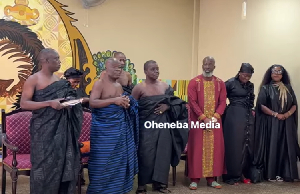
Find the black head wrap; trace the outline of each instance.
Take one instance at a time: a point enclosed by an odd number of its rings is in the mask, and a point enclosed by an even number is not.
[[[239,73],[246,73],[253,74],[254,73],[254,69],[251,64],[247,63],[242,63],[242,65],[241,65]]]
[[[72,67],[68,69],[64,72],[64,77],[67,79],[76,78],[80,78],[83,74],[83,72],[79,70]]]

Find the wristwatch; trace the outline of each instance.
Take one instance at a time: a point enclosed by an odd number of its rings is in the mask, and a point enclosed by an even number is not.
[[[217,122],[217,119],[214,117],[212,117],[212,122]]]

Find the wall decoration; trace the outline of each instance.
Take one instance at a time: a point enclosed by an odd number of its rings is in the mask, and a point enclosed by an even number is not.
[[[80,85],[84,89],[87,94],[91,91],[96,75],[96,69],[93,63],[93,58],[90,50],[84,38],[77,28],[72,23],[78,21],[71,17],[72,13],[65,9],[67,6],[60,3],[56,0],[0,0],[0,67],[3,71],[0,74],[0,109],[4,109],[8,112],[19,107],[20,95],[22,91],[22,87],[27,78],[38,70],[37,65],[37,56],[40,50],[44,48],[53,48],[59,52],[62,64],[61,69],[57,73],[60,77],[65,70],[72,66],[85,72],[85,77]]]
[[[22,90],[22,87],[25,81],[30,75],[32,70],[36,71],[37,67],[33,65],[36,64],[39,51],[44,48],[41,41],[38,39],[37,35],[33,32],[27,27],[16,22],[10,21],[6,21],[0,18],[0,66],[2,70],[0,73],[0,98],[8,98],[12,97]]]
[[[66,10],[66,5],[59,3],[59,0],[0,0],[0,67],[2,70],[0,73],[0,109],[4,109],[9,112],[20,106],[20,97],[23,85],[27,78],[32,74],[38,71],[37,62],[38,53],[44,48],[53,48],[59,52],[62,64],[61,68],[57,74],[59,76],[63,75],[63,72],[70,67],[74,67],[85,72],[85,77],[80,85],[89,95],[93,85],[105,67],[104,63],[107,58],[112,56],[114,52],[109,50],[92,55],[87,43],[81,33],[73,24],[77,20],[71,17],[72,13]],[[186,98],[186,87],[188,82],[185,80],[163,80],[171,84],[175,91],[176,95],[185,100]],[[134,63],[128,58],[124,70],[131,73],[134,85],[138,83]]]
[[[105,62],[108,58],[113,57],[113,55],[116,51],[107,50],[107,51],[100,52],[93,54],[93,65],[94,65],[96,69],[97,75],[94,79],[99,79],[101,72],[105,70]],[[159,81],[161,81],[165,82],[171,86],[174,90],[174,94],[183,100],[187,101],[187,87],[189,83],[189,80],[165,80],[163,79]],[[136,70],[134,69],[134,65],[135,64],[131,63],[130,59],[126,59],[126,65],[124,68],[124,70],[129,72],[130,73],[132,77],[133,83],[135,85],[145,80],[143,79],[138,79],[136,75]]]
[[[4,15],[3,19],[20,23],[21,25],[30,26],[35,25],[39,22],[40,16],[39,10],[34,8],[35,9],[30,8],[29,4],[29,0],[16,0],[14,1],[15,5],[11,6],[12,5],[8,5],[4,7]]]
[[[113,57],[113,56],[116,51],[112,51],[108,50],[107,51],[99,52],[95,54],[93,54],[93,65],[94,65],[96,69],[97,75],[95,78],[95,79],[99,79],[101,72],[105,70],[105,61],[109,58]],[[134,63],[131,62],[130,59],[127,59],[126,62],[126,64],[124,68],[124,71],[126,71],[130,73],[132,77],[132,81],[135,86],[137,84],[137,80],[136,71],[134,68]]]

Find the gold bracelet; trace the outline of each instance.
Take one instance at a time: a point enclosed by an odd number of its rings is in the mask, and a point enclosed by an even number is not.
[[[290,117],[292,115],[290,111],[288,111]]]

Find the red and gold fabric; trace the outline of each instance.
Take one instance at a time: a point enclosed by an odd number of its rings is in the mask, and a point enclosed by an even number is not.
[[[220,124],[220,128],[204,129],[191,128],[189,133],[187,157],[188,170],[187,174],[189,178],[199,178],[220,176],[225,173],[224,154],[224,145],[222,125],[221,116],[224,112],[226,105],[226,88],[224,82],[213,75],[212,81],[208,81],[204,80],[201,74],[190,81],[188,88],[188,102],[190,109],[190,121],[196,122],[197,121],[202,121],[206,118],[211,119],[212,117],[216,118],[218,123]]]

